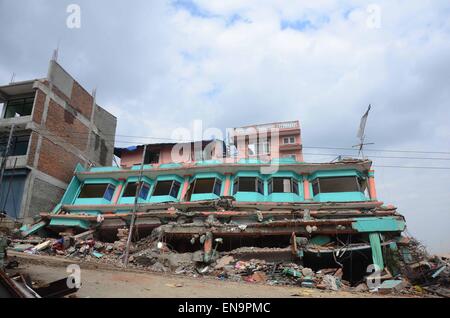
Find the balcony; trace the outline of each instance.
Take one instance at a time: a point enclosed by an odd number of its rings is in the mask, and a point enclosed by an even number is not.
[[[244,126],[242,127],[233,128],[232,135],[231,137],[256,135],[259,132],[267,131],[269,135],[271,129],[278,129],[280,135],[289,134],[293,133],[296,134],[300,132],[300,126],[299,121],[288,121],[286,122],[279,122],[264,124]]]

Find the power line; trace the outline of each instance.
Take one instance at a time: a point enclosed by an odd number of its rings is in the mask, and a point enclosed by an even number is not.
[[[450,155],[450,152],[434,151],[414,150],[399,150],[387,149],[383,149],[365,148],[365,151],[389,152],[396,153],[394,152],[403,153],[413,153],[434,154],[445,154]],[[310,146],[303,146],[302,148],[320,149],[339,150],[350,150],[355,151],[355,149],[354,148],[334,147],[330,147]]]
[[[450,167],[441,167],[423,166],[409,166],[391,165],[373,165],[373,167],[393,168],[401,168],[420,169],[427,169],[444,170],[450,170]]]
[[[388,149],[384,149],[366,148],[365,151],[381,152],[400,153],[411,153],[434,154],[439,154],[450,155],[450,152],[439,151],[423,150]],[[110,136],[132,138],[145,139],[166,140],[176,142],[192,142],[192,140],[184,140],[164,137],[160,137],[137,135],[133,135],[111,134],[101,133],[101,135],[106,136]],[[354,148],[339,147],[317,146],[302,146],[302,148],[316,149],[339,150],[358,151]],[[75,130],[69,129],[64,129],[59,131],[66,132],[72,134],[88,135],[90,132],[83,132]],[[124,141],[122,142],[139,143],[143,141],[132,140],[128,141]],[[112,141],[116,139],[107,139]],[[52,129],[52,131],[57,130],[59,129]]]
[[[416,157],[396,156],[383,156],[373,155],[369,157],[371,158],[375,158],[390,159],[401,159],[420,160],[422,159],[427,160],[446,160],[450,161],[450,158],[434,157]],[[329,156],[337,156],[342,155],[340,156],[344,156],[347,154],[333,154],[327,153],[329,154],[317,153],[302,153],[305,155],[310,155]]]

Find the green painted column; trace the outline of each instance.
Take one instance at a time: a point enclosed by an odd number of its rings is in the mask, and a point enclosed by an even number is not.
[[[371,248],[372,252],[373,264],[378,266],[380,270],[384,270],[384,265],[382,252],[380,236],[380,233],[376,232],[372,232],[374,233],[369,233],[369,236]]]

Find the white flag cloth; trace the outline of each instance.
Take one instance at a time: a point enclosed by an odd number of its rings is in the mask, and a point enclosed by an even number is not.
[[[364,135],[365,128],[368,115],[371,108],[371,105],[369,105],[367,110],[364,115],[363,115],[361,119],[359,128],[357,136],[360,139],[362,139]]]

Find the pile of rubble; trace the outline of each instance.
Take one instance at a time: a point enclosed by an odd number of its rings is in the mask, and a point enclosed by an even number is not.
[[[179,253],[171,249],[159,236],[151,235],[133,243],[130,247],[128,266],[151,271],[186,275],[193,277],[210,276],[220,280],[243,281],[251,283],[263,283],[273,285],[289,285],[335,291],[342,290],[346,291],[414,294],[432,293],[440,296],[449,297],[450,268],[449,259],[428,255],[422,245],[414,239],[406,238],[398,244],[399,249],[394,262],[399,271],[388,270],[392,266],[387,266],[381,277],[381,285],[372,288],[368,280],[364,280],[353,286],[347,281],[343,279],[343,270],[337,263],[335,268],[324,268],[316,271],[289,260],[285,261],[270,261],[256,257],[262,250],[267,253],[267,249],[261,249],[248,247],[226,252],[214,252],[212,258],[206,263],[203,250],[186,253]],[[10,243],[10,249],[24,253],[53,255],[73,258],[82,261],[92,261],[111,264],[115,266],[123,266],[125,252],[128,235],[128,228],[118,229],[117,236],[118,240],[111,243],[102,242],[94,239],[94,229],[77,235],[63,234],[57,239],[45,239],[38,237],[29,237],[25,239],[13,239]],[[278,253],[288,251],[289,249],[274,248],[268,252]],[[249,255],[254,258],[245,259],[244,254]]]

